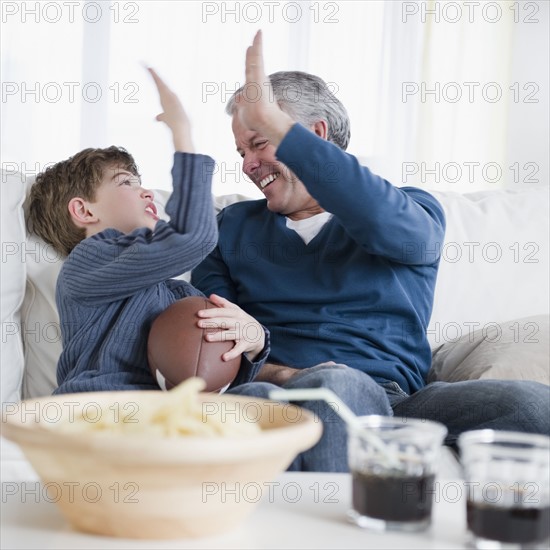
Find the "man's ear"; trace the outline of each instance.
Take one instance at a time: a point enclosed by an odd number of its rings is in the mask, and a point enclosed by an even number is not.
[[[85,228],[89,225],[95,223],[100,220],[89,210],[88,201],[78,197],[74,197],[69,201],[68,208],[71,218],[75,224],[79,227]]]
[[[311,130],[318,136],[326,140],[328,135],[328,125],[326,121],[325,120],[321,120],[311,125]]]

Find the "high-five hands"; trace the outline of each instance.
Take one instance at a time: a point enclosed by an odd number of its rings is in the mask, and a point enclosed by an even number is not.
[[[157,88],[161,105],[163,112],[156,116],[156,120],[163,122],[168,126],[172,133],[174,145],[176,151],[193,153],[194,149],[193,143],[191,137],[190,123],[186,113],[178,97],[166,84],[159,76],[154,69],[148,68]]]
[[[246,79],[243,92],[236,97],[236,115],[240,123],[249,129],[257,132],[268,139],[276,148],[280,143],[295,121],[280,108],[273,94],[270,82],[265,72],[264,67],[262,41],[262,35],[261,30],[256,33],[252,45],[246,49],[245,74]]]

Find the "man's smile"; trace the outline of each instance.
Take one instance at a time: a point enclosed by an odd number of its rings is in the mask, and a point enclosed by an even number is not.
[[[280,174],[281,173],[276,172],[274,173],[269,174],[259,181],[259,185],[262,190],[274,181]]]

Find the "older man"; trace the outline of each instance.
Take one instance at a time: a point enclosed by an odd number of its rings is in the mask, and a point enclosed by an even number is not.
[[[217,248],[193,273],[193,283],[206,294],[216,293],[234,302],[270,329],[272,340],[270,360],[253,383],[239,392],[265,396],[274,385],[286,388],[330,386],[358,415],[375,414],[419,417],[443,422],[449,431],[446,443],[452,445],[463,430],[482,428],[508,429],[549,433],[549,388],[533,382],[476,381],[451,384],[425,384],[432,357],[426,334],[430,316],[445,224],[443,209],[432,195],[414,187],[398,188],[361,166],[355,157],[345,153],[350,134],[348,117],[344,108],[319,77],[299,72],[282,72],[266,77],[263,66],[261,36],[258,32],[246,56],[246,85],[235,93],[228,105],[237,150],[243,159],[243,170],[266,197],[262,200],[239,203],[226,208],[218,217],[220,235]],[[304,455],[298,467],[305,469],[346,471],[345,429],[338,420],[325,414],[325,434],[317,447]]]

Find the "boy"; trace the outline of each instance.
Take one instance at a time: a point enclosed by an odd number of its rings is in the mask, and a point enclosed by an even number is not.
[[[171,129],[175,150],[172,173],[174,190],[165,208],[171,222],[163,222],[157,215],[153,193],[143,188],[133,157],[123,148],[87,149],[39,174],[31,191],[28,209],[29,228],[67,257],[57,281],[56,300],[60,318],[63,347],[57,370],[58,394],[87,391],[147,389],[159,389],[147,365],[147,337],[152,321],[173,302],[186,296],[203,295],[188,283],[171,278],[194,268],[215,245],[217,232],[211,196],[211,178],[204,178],[204,174],[212,174],[213,160],[207,156],[194,154],[188,118],[179,100],[154,71],[149,69],[157,87],[163,112],[156,117]],[[227,360],[242,354],[241,367],[232,387],[251,381],[263,364],[269,352],[269,343],[263,328],[239,307],[213,294],[210,298],[217,306],[217,316],[220,326],[230,331],[236,346],[222,357]],[[256,324],[261,338],[253,342],[246,341],[240,328],[250,327],[250,323]]]

